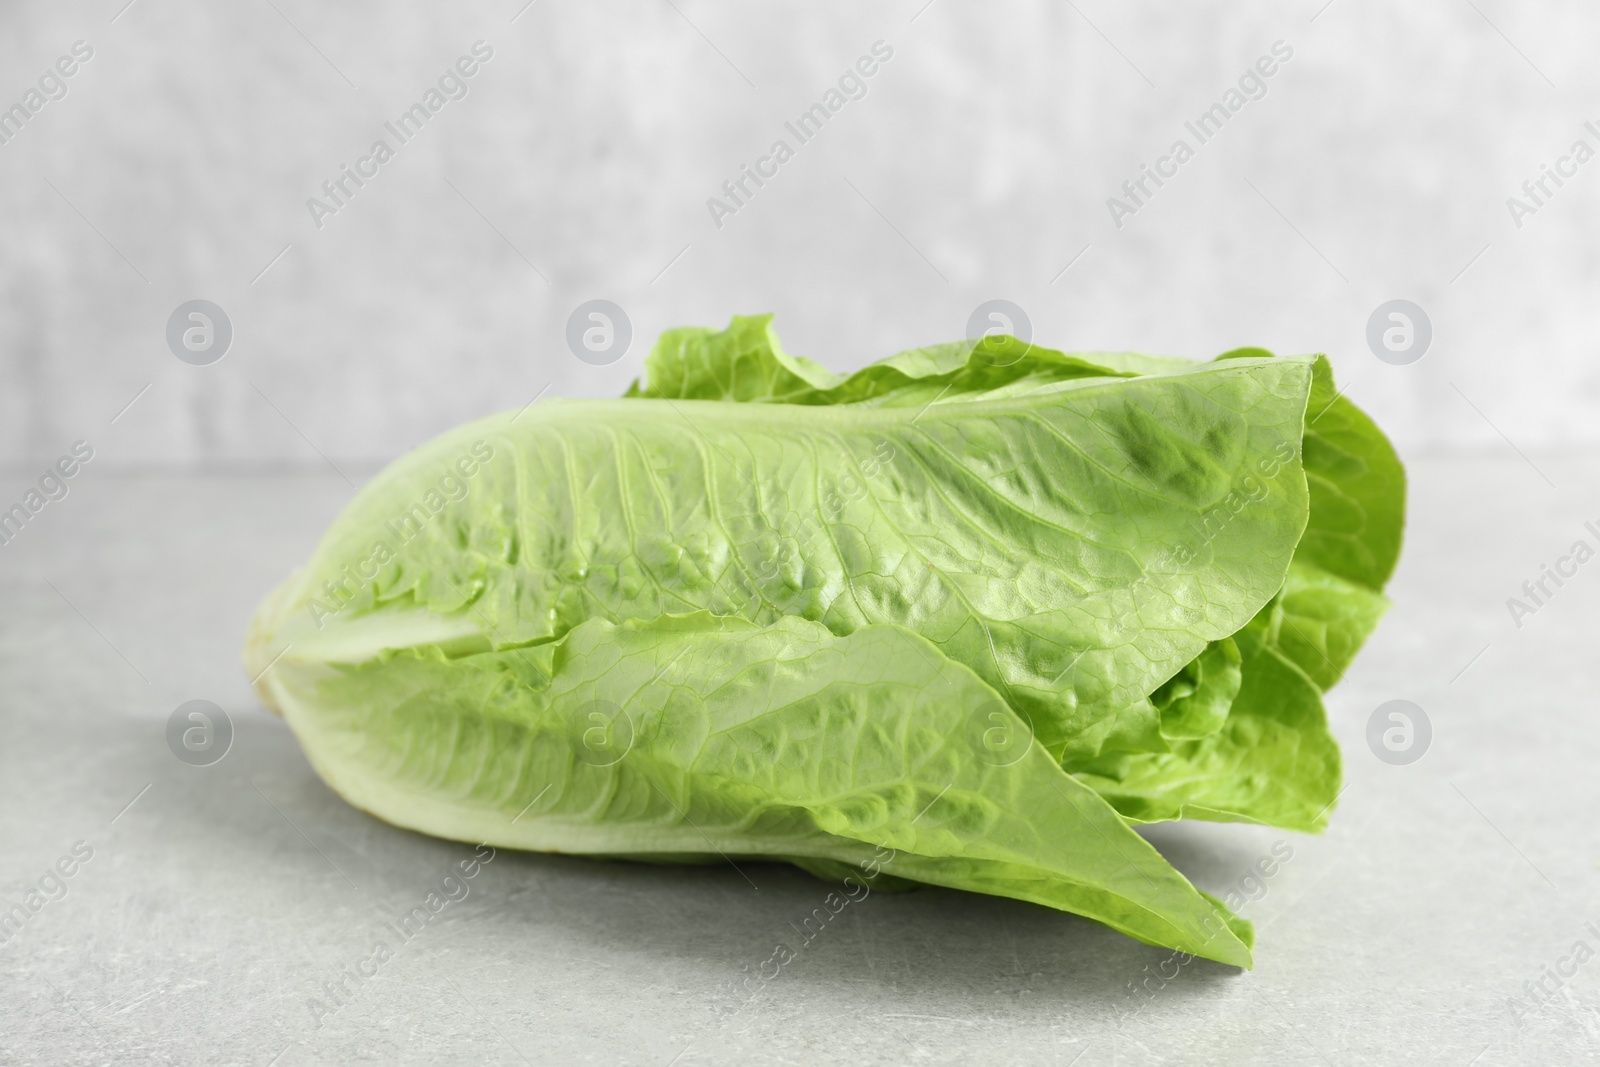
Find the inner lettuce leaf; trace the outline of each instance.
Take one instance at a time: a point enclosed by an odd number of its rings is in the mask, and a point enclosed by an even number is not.
[[[1236,637],[1245,679],[1221,732],[1173,747],[1170,753],[1147,753],[1089,761],[1077,767],[1082,777],[1132,820],[1151,821],[1184,817],[1261,823],[1310,832],[1322,831],[1341,791],[1341,754],[1329,730],[1320,694],[1337,683],[1389,605],[1381,592],[1397,563],[1402,539],[1406,475],[1391,445],[1370,419],[1336,389],[1326,360],[1317,360],[1302,454],[1310,495],[1310,516],[1283,588]]]
[[[765,316],[717,330],[669,330],[623,400],[551,400],[461,427],[399,459],[355,497],[301,570],[261,604],[245,655],[265,702],[284,713],[321,775],[352,802],[394,823],[465,841],[666,861],[777,857],[824,875],[869,867],[884,883],[923,882],[1017,897],[1092,917],[1144,940],[1248,967],[1250,927],[1187,883],[1128,824],[1187,816],[1319,829],[1338,794],[1340,767],[1319,694],[1342,674],[1386,604],[1380,591],[1398,555],[1404,476],[1383,435],[1334,388],[1326,359],[1240,350],[1209,364],[1115,352],[1067,355],[1004,336],[911,350],[845,376],[783,351]],[[622,722],[632,740],[614,764],[589,757],[613,742]]]
[[[1125,353],[1099,353],[1088,356],[1069,355],[998,334],[977,341],[961,341],[908,350],[849,375],[835,374],[810,360],[785,352],[768,316],[737,316],[724,331],[693,327],[665,331],[654,347],[646,363],[647,383],[634,382],[627,397],[821,405],[852,403],[875,405],[920,405],[944,398],[959,399],[1004,387],[1011,388],[1090,377],[1128,377],[1193,369],[1192,361]]]
[[[1240,690],[1242,679],[1241,653],[1231,637],[1210,643],[1204,651],[1152,694],[1151,701],[1159,713],[1161,734],[1169,740],[1201,739],[1214,734],[1222,728]]]

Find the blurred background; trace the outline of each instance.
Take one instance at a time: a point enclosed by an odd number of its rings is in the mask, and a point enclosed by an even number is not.
[[[1518,225],[1506,203],[1584,139],[1599,150],[1590,7],[1457,1],[1395,7],[1359,0],[1291,4],[953,3],[757,5],[535,1],[414,6],[272,0],[199,6],[162,0],[7,4],[0,44],[0,106],[17,102],[80,40],[94,53],[0,149],[0,457],[20,479],[80,438],[93,442],[96,468],[236,470],[338,464],[355,477],[447,427],[545,395],[611,395],[627,386],[661,328],[771,311],[788,348],[844,370],[910,346],[960,337],[975,306],[997,297],[1023,307],[1041,344],[1206,357],[1238,345],[1330,353],[1346,388],[1412,454],[1556,451],[1600,442],[1594,243],[1600,164],[1582,167]],[[225,358],[200,368],[175,360],[164,338],[168,316],[189,299],[214,301],[234,328]],[[564,342],[569,314],[595,297],[619,304],[632,322],[631,346],[601,368],[575,360]],[[1424,308],[1434,339],[1421,360],[1401,367],[1378,362],[1365,341],[1369,314],[1397,297]],[[493,54],[405,145],[385,130],[480,41]],[[1185,130],[1278,43],[1291,56],[1206,144]],[[804,145],[786,129],[878,43],[893,54]],[[1135,213],[1115,220],[1106,203],[1182,138],[1197,150]],[[706,202],[783,139],[796,151],[737,211],[715,219]],[[306,203],[384,139],[395,154],[334,213],[315,218]]]
[[[1594,5],[1483,0],[1140,3],[900,1],[894,3],[512,0],[406,5],[298,0],[9,0],[0,6],[0,514],[19,503],[35,512],[0,552],[0,912],[81,843],[95,858],[14,937],[0,930],[0,1063],[705,1062],[1578,1063],[1600,1050],[1599,964],[1531,994],[1583,942],[1600,955],[1594,652],[1600,597],[1586,571],[1522,618],[1506,606],[1599,517],[1600,78]],[[1340,383],[1395,441],[1411,475],[1408,535],[1387,619],[1327,704],[1349,783],[1326,837],[1293,837],[1294,859],[1244,909],[1261,934],[1254,973],[1196,964],[1152,1002],[1137,990],[1168,955],[1087,922],[1009,901],[937,891],[874,898],[751,1007],[737,983],[817,901],[820,883],[790,868],[761,869],[757,894],[727,868],[664,870],[558,856],[504,854],[418,948],[316,1029],[307,1003],[369,951],[368,931],[417,901],[466,847],[392,829],[333,796],[252,691],[237,653],[251,611],[379,466],[451,426],[543,397],[618,395],[662,329],[771,311],[788,349],[844,371],[914,345],[957,339],[998,299],[1046,346],[1208,357],[1241,345],[1330,354]],[[1283,844],[1270,828],[1185,823],[1149,835],[1198,886],[1224,894]],[[214,766],[193,766],[166,731],[192,699],[213,702],[232,734]],[[1368,741],[1375,710],[1402,698],[1433,724],[1413,762],[1397,767]]]

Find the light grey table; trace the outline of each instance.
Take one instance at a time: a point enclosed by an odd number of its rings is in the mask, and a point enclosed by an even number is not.
[[[0,949],[0,1063],[602,1063],[1013,1062],[1075,1064],[1568,1064],[1600,1061],[1600,961],[1571,962],[1576,941],[1600,952],[1600,834],[1600,710],[1600,562],[1589,562],[1518,629],[1504,602],[1600,519],[1600,463],[1538,461],[1543,474],[1517,459],[1412,463],[1411,528],[1390,615],[1328,705],[1346,756],[1348,787],[1326,837],[1310,838],[1253,827],[1181,823],[1150,836],[1195,881],[1216,893],[1246,884],[1259,934],[1258,969],[1246,974],[1199,960],[1134,993],[1170,956],[1089,922],[1024,904],[937,890],[874,896],[848,908],[752,998],[742,983],[823,899],[827,885],[786,867],[717,868],[674,869],[502,852],[469,883],[471,889],[374,969],[372,943],[472,850],[394,829],[346,806],[317,780],[285,726],[257,705],[238,662],[241,634],[254,601],[306,554],[351,490],[338,478],[81,480],[0,553],[0,789],[0,908],[19,902],[75,846],[93,853]],[[230,754],[208,769],[180,764],[163,739],[170,711],[196,697],[227,708],[237,732]],[[1368,715],[1396,697],[1424,707],[1435,732],[1428,754],[1409,767],[1380,763],[1365,743]],[[309,1007],[348,967],[376,973],[347,981],[348,1003],[326,1016]],[[1281,840],[1294,854],[1258,886],[1241,880]]]

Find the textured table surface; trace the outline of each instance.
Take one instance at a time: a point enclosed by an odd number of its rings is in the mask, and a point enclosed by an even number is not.
[[[404,943],[388,931],[472,849],[394,829],[348,807],[318,781],[283,723],[260,709],[236,653],[253,601],[299,561],[352,490],[338,478],[84,480],[0,553],[0,790],[0,907],[11,907],[44,880],[52,898],[0,946],[0,1063],[633,1063],[922,1062],[1388,1064],[1579,1063],[1600,1060],[1600,965],[1574,946],[1600,951],[1600,786],[1595,684],[1600,678],[1600,563],[1586,564],[1518,628],[1505,602],[1580,538],[1598,544],[1583,522],[1600,518],[1600,462],[1414,461],[1410,530],[1389,616],[1328,705],[1346,756],[1348,788],[1324,838],[1251,827],[1180,823],[1150,836],[1201,887],[1246,892],[1259,937],[1256,971],[1187,964],[1087,921],[1019,903],[937,890],[867,897],[805,944],[795,930],[830,887],[787,867],[715,868],[663,868],[501,852],[468,883],[470,890]],[[163,739],[169,713],[186,699],[215,700],[236,728],[231,752],[211,768],[179,763]],[[1382,763],[1366,744],[1367,719],[1383,701],[1405,698],[1425,708],[1434,732],[1426,756],[1407,767]],[[774,980],[745,982],[782,941],[799,952]],[[328,984],[365,966],[337,1011],[313,1011]],[[75,849],[93,854],[58,883],[46,874]],[[1293,855],[1260,880],[1250,874],[1275,848]],[[393,957],[372,965],[374,941],[388,932]]]

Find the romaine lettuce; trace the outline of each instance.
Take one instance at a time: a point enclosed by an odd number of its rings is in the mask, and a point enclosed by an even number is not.
[[[266,702],[285,714],[320,774],[353,803],[403,827],[492,845],[666,860],[782,858],[819,873],[852,870],[1027,899],[1092,917],[1143,940],[1248,967],[1251,930],[1164,862],[1129,824],[1190,816],[1319,830],[1338,795],[1341,764],[1320,702],[1376,623],[1399,547],[1405,479],[1388,441],[1334,388],[1326,359],[1238,350],[1207,364],[1113,352],[1069,355],[1001,336],[909,351],[844,377],[783,351],[765,317],[736,319],[727,330],[669,330],[624,400],[550,401],[456,429],[396,462],[349,504],[307,565],[258,610],[245,653]]]

